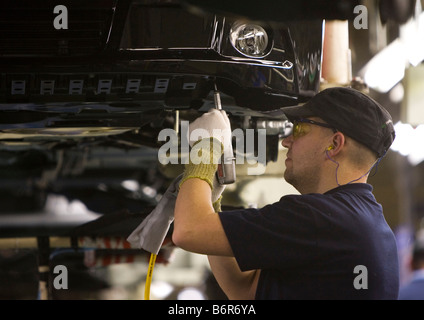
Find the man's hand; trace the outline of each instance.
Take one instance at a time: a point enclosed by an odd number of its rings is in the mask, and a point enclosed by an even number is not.
[[[194,143],[201,139],[213,137],[220,141],[223,145],[224,149],[231,144],[231,126],[230,121],[225,111],[221,111],[216,109],[212,109],[207,113],[203,114],[202,116],[198,118],[189,125],[189,130],[190,146],[193,147]]]
[[[227,115],[224,111],[220,111],[212,108],[209,112],[204,114],[189,125],[190,144],[192,148],[189,159],[189,164],[186,165],[184,175],[180,187],[187,179],[194,178],[198,178],[207,182],[213,191],[214,179],[218,164],[225,147],[231,146],[231,125]],[[222,192],[218,193],[220,197]]]

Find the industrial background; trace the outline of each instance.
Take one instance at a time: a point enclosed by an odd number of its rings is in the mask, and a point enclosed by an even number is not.
[[[376,198],[383,205],[386,220],[397,236],[401,269],[401,283],[409,279],[408,262],[413,237],[420,235],[424,227],[424,18],[423,0],[360,0],[243,1],[171,0],[42,1],[8,0],[1,3],[0,20],[0,299],[124,299],[131,300],[144,299],[150,252],[131,247],[126,238],[154,208],[171,180],[184,170],[181,162],[165,164],[158,162],[158,150],[165,144],[157,138],[163,129],[181,130],[180,121],[190,121],[214,105],[214,92],[220,91],[223,109],[230,115],[233,128],[256,131],[266,129],[266,147],[255,144],[252,157],[260,150],[266,150],[266,162],[236,166],[237,181],[224,192],[223,208],[262,206],[296,190],[283,180],[285,153],[280,141],[291,127],[283,113],[284,107],[304,103],[322,89],[333,86],[352,86],[367,93],[387,108],[393,117],[397,137],[391,149],[370,178]],[[157,258],[150,290],[150,299],[225,299],[210,272],[206,257],[185,252],[173,246],[170,236],[172,225]],[[257,44],[237,40],[250,28],[261,35]]]

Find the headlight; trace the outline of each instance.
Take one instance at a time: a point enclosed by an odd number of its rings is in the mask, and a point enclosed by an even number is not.
[[[268,35],[264,28],[258,25],[247,23],[235,22],[231,28],[230,33],[230,41],[232,45],[237,51],[246,56],[252,58],[262,58],[266,56],[269,52],[269,40]]]

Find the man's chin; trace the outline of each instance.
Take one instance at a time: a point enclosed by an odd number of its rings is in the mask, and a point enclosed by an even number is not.
[[[283,176],[286,182],[292,185],[293,185],[294,180],[291,173],[286,169]]]

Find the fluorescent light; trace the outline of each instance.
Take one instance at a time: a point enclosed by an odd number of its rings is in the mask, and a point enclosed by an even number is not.
[[[407,55],[408,60],[411,65],[416,66],[421,63],[424,59],[424,13],[421,13],[416,19],[412,19],[405,24],[400,27],[400,38],[404,44]]]
[[[373,57],[363,69],[358,73],[363,77],[365,82],[369,87],[382,93],[386,93],[404,78],[405,74],[405,70],[409,65],[416,66],[420,64],[424,59],[424,11],[416,19],[412,19],[408,22],[400,27],[400,37],[398,38]]]
[[[404,78],[407,58],[406,53],[405,46],[401,40],[398,39],[394,41],[383,50],[371,59],[368,64],[364,68],[364,81],[369,87],[386,94],[389,91]]]
[[[415,166],[424,161],[424,125],[420,125],[415,128],[409,124],[399,122],[395,124],[396,137],[390,149],[397,152],[402,155],[407,157],[411,165]]]

